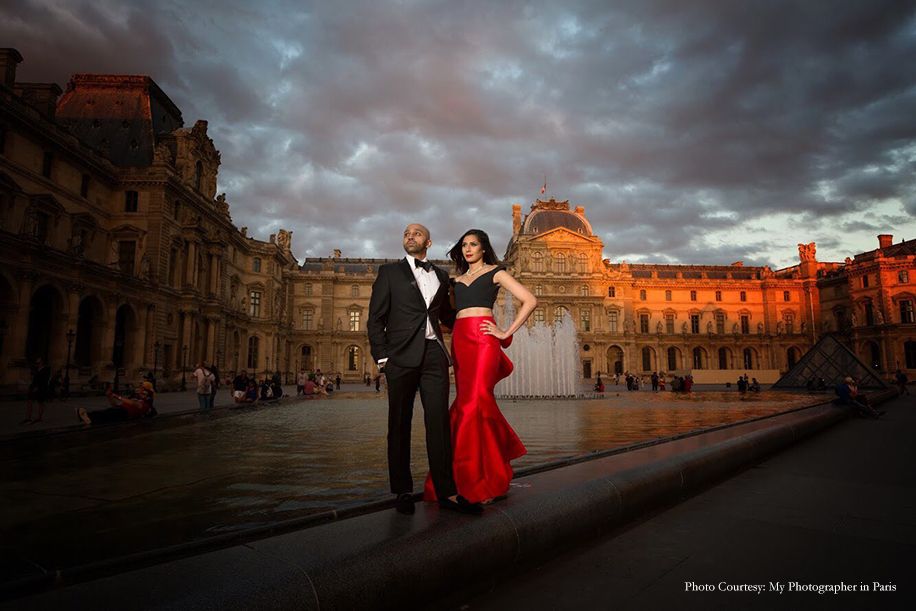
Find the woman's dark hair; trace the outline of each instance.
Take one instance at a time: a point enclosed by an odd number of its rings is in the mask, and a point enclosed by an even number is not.
[[[475,229],[470,229],[464,233],[454,246],[448,252],[448,256],[455,264],[459,275],[466,273],[470,266],[463,256],[462,244],[465,238],[469,235],[475,235],[478,239],[483,249],[483,260],[485,264],[497,264],[499,261],[495,254],[488,235],[483,230]]]

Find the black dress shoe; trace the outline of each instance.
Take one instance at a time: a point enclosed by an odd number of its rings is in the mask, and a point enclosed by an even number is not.
[[[412,494],[408,493],[403,493],[397,496],[395,507],[398,513],[410,515],[415,513],[415,507]]]
[[[472,515],[479,515],[483,513],[483,506],[479,503],[472,503],[458,494],[456,502],[448,498],[439,500],[439,504],[441,508],[459,512]]]

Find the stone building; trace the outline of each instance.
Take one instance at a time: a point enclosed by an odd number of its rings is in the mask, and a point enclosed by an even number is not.
[[[0,387],[21,390],[27,385],[35,357],[47,358],[54,370],[69,368],[71,390],[115,380],[135,382],[152,369],[164,386],[175,387],[197,360],[215,363],[223,374],[320,369],[353,382],[373,373],[366,334],[369,297],[378,266],[388,260],[334,256],[297,261],[292,254],[292,233],[283,229],[261,242],[233,224],[226,195],[215,194],[220,157],[203,120],[185,128],[181,111],[148,76],[74,75],[64,91],[53,84],[16,83],[16,67],[23,59],[13,48],[0,51]],[[536,200],[524,215],[519,204],[512,209],[513,233],[504,258],[512,273],[540,298],[530,323],[551,323],[568,312],[578,328],[580,375],[590,379],[598,373],[713,370],[723,372],[788,369],[824,332],[841,332],[857,353],[886,373],[899,366],[916,369],[913,327],[914,240],[893,246],[885,235],[879,249],[840,263],[818,263],[813,244],[799,245],[799,264],[783,269],[743,266],[629,264],[602,259],[603,246],[581,208],[554,199]]]
[[[184,370],[200,359],[229,370],[244,364],[258,370],[276,367],[287,350],[288,325],[283,324],[289,271],[296,269],[289,232],[281,231],[268,242],[255,241],[233,225],[225,195],[215,196],[219,157],[203,120],[185,128],[181,112],[148,76],[75,75],[63,93],[56,85],[15,82],[16,68],[22,57],[12,48],[0,50],[0,264],[0,379],[4,387],[21,389],[28,382],[35,357],[46,358],[55,370],[68,368],[71,388],[119,379],[135,383],[148,369],[176,383]]]
[[[803,246],[800,264],[782,270],[745,266],[739,262],[728,266],[613,263],[602,259],[603,243],[595,236],[581,206],[571,210],[568,201],[535,201],[523,218],[521,206],[513,206],[513,233],[505,258],[517,277],[538,296],[539,304],[531,319],[549,323],[568,312],[579,329],[580,357],[583,377],[589,378],[598,373],[665,371],[669,373],[702,370],[786,370],[816,341],[819,306],[817,275],[836,266],[815,261],[813,245]]]
[[[836,332],[861,360],[887,376],[899,369],[909,370],[910,378],[916,370],[916,263],[916,239],[893,244],[893,235],[883,234],[878,236],[879,248],[847,258],[844,265],[825,274],[818,284],[821,296],[821,319],[823,332]]]

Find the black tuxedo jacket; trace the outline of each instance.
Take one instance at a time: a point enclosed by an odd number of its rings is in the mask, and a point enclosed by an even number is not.
[[[367,327],[372,356],[376,362],[387,357],[391,363],[403,367],[418,367],[422,361],[425,348],[425,333],[427,317],[431,322],[438,342],[447,354],[439,326],[440,322],[448,327],[452,327],[455,319],[455,312],[449,298],[449,276],[443,269],[432,266],[439,280],[440,286],[429,307],[426,304],[407,258],[380,266],[371,294]]]

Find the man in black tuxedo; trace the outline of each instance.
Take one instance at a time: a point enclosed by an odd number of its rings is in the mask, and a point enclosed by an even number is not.
[[[380,266],[372,291],[367,326],[372,355],[387,378],[389,407],[388,442],[388,460],[391,491],[397,495],[396,509],[408,515],[414,512],[410,463],[411,425],[415,395],[419,389],[424,412],[429,468],[440,506],[465,513],[482,513],[481,505],[470,503],[458,495],[452,474],[452,453],[448,411],[449,377],[449,359],[440,328],[440,322],[449,328],[454,324],[455,312],[449,300],[448,273],[425,260],[431,243],[429,230],[421,224],[409,224],[403,233],[403,246],[407,256],[397,262]]]

